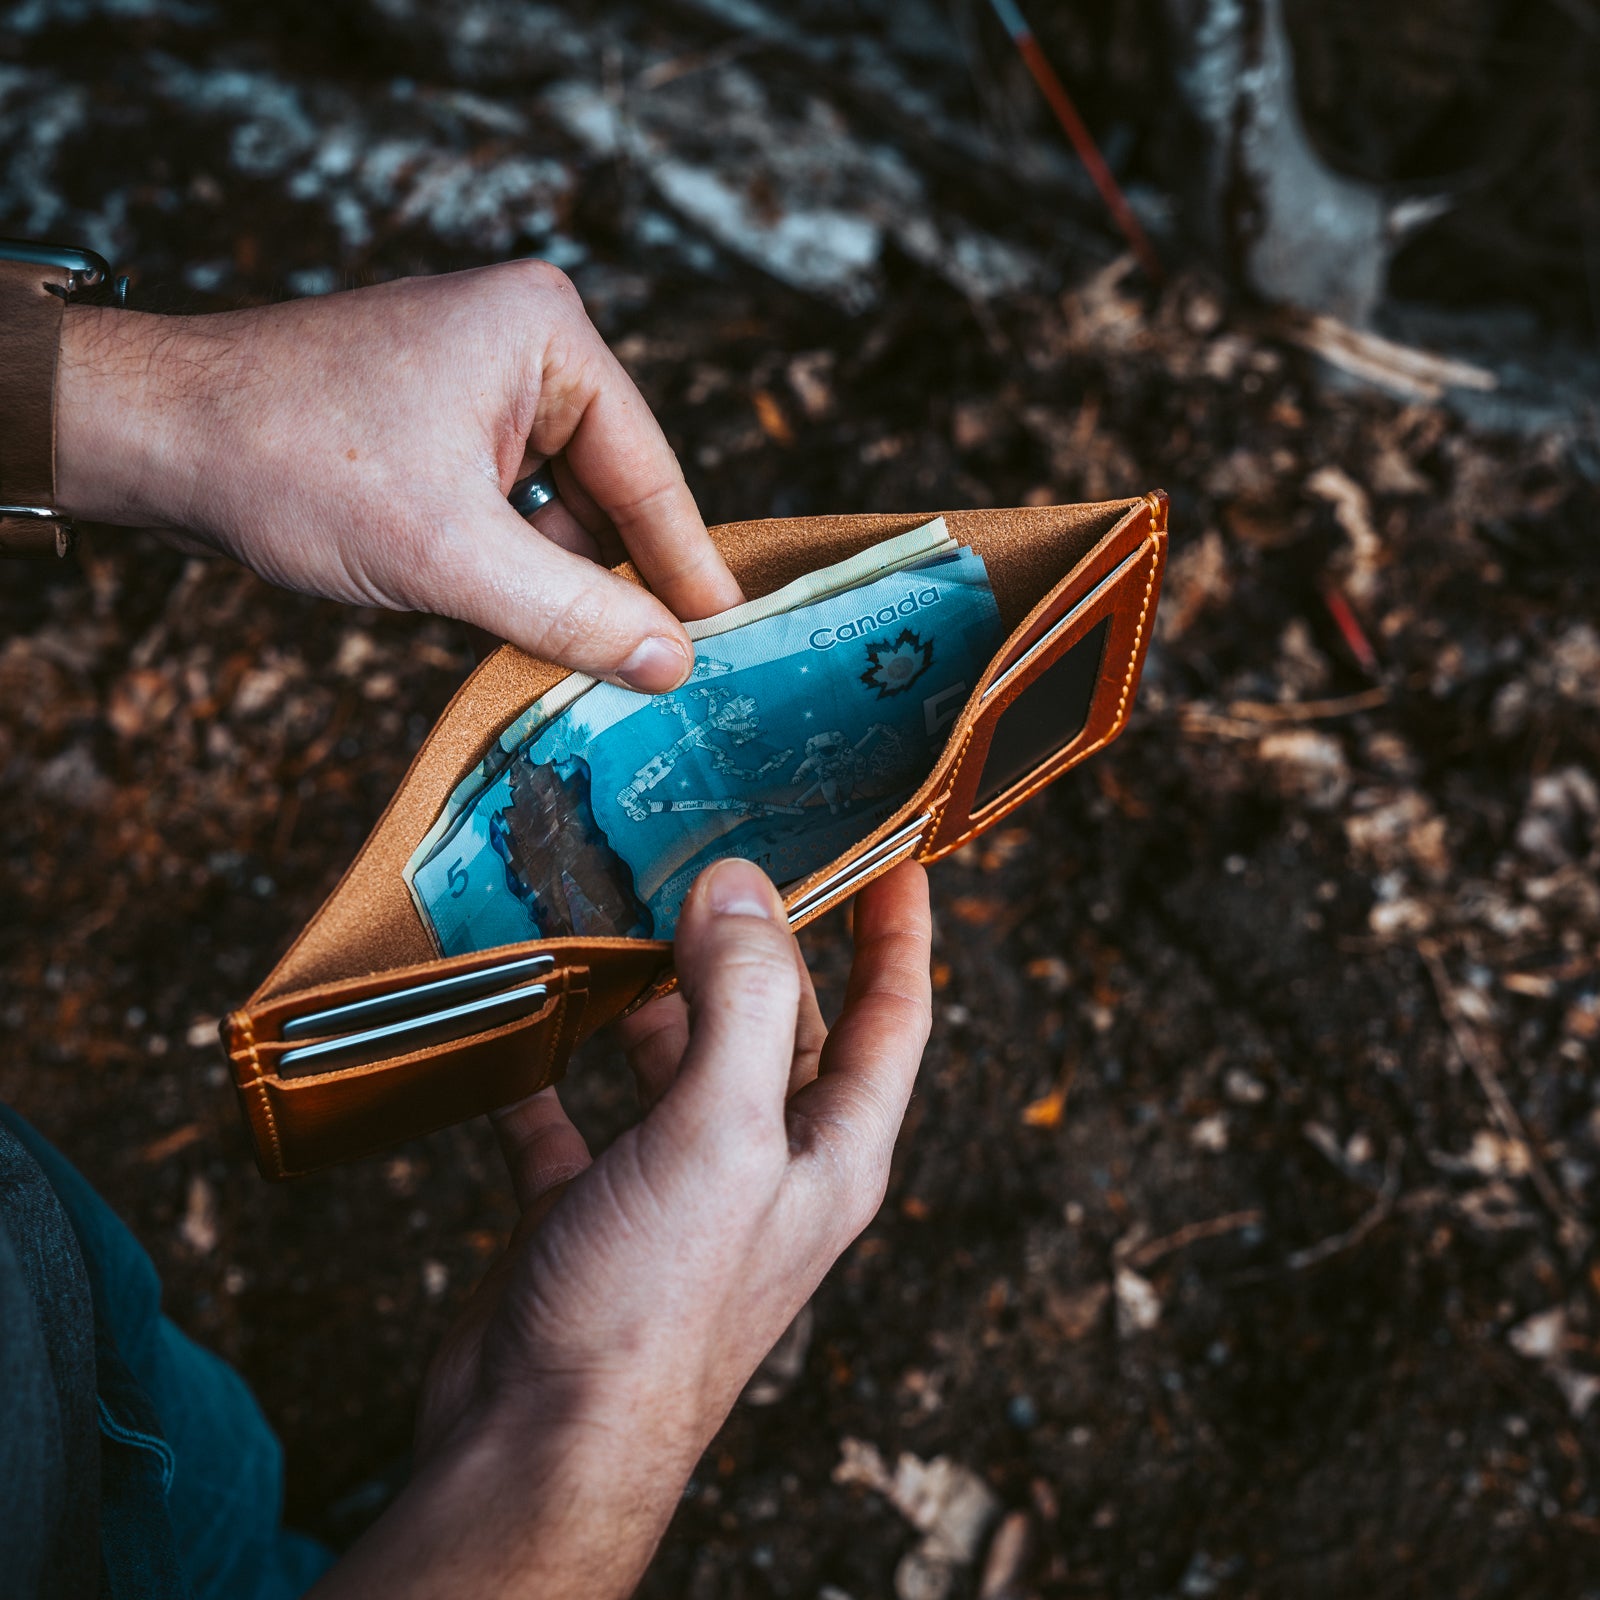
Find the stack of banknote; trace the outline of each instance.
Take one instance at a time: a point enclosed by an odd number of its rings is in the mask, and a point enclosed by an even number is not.
[[[505,728],[478,767],[459,785],[405,870],[420,915],[445,956],[568,934],[669,938],[689,885],[710,861],[732,854],[754,861],[780,886],[797,880],[839,856],[906,802],[930,771],[971,688],[1001,641],[1001,624],[983,561],[935,520],[755,601],[689,626],[697,657],[689,682],[670,694],[646,696],[576,674],[562,681]]]

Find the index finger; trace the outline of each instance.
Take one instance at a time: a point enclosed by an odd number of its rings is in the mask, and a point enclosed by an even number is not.
[[[519,1207],[526,1213],[548,1194],[563,1187],[592,1163],[587,1143],[567,1115],[553,1086],[489,1114],[508,1168]]]
[[[931,921],[925,870],[908,862],[873,882],[857,898],[855,908],[855,953],[844,1007],[822,1050],[818,1079],[795,1096],[793,1107],[803,1121],[848,1141],[869,1164],[886,1170],[931,1028]]]
[[[638,388],[586,318],[575,319],[562,338],[577,343],[577,349],[553,349],[546,355],[544,385],[530,443],[541,455],[561,454],[583,493],[610,520],[646,583],[679,618],[693,620],[741,603],[742,591],[710,538],[675,455]]]

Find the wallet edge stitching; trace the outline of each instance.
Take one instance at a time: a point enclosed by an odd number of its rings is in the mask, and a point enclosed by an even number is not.
[[[287,1173],[270,1093],[261,1065],[257,1049],[253,1018],[246,1011],[241,1017],[247,1058],[251,1074],[250,1080],[245,1087],[259,1092],[259,1103],[272,1153],[274,1172],[279,1175]]]
[[[1118,736],[1126,723],[1132,684],[1139,663],[1142,640],[1159,567],[1158,559],[1163,532],[1156,527],[1152,510],[1152,527],[1140,547],[1149,547],[1151,564],[1115,718],[1111,727],[1097,740],[1076,755],[1071,764],[1079,765]],[[967,829],[940,847],[928,860],[936,860],[955,851],[983,832],[1002,815],[1016,808],[1062,774],[1044,775],[1051,764],[1047,761],[1041,765],[1033,782],[1011,799],[1004,812],[975,824],[969,814]],[[953,796],[958,779],[971,748],[975,725],[968,733],[951,771],[948,795]]]

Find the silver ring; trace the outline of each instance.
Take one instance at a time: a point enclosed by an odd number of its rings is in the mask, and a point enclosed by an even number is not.
[[[514,484],[508,496],[509,503],[522,517],[528,517],[559,498],[548,464]]]

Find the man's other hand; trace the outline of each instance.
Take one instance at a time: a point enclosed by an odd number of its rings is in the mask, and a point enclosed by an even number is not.
[[[754,1370],[833,1263],[879,1209],[892,1153],[930,1027],[929,909],[923,869],[905,864],[863,890],[855,906],[855,957],[843,1011],[829,1032],[775,890],[751,864],[729,859],[707,869],[688,898],[675,937],[681,992],[651,1003],[621,1024],[647,1115],[594,1160],[551,1089],[503,1111],[495,1119],[523,1215],[510,1243],[441,1347],[424,1388],[413,1483],[317,1592],[320,1600],[349,1595],[461,1594],[609,1600],[631,1593],[670,1518],[686,1478]]]
[[[78,518],[166,529],[181,545],[224,551],[279,585],[344,601],[454,615],[547,659],[654,693],[676,687],[692,668],[692,647],[680,623],[737,604],[742,594],[711,542],[671,449],[634,384],[597,334],[569,280],[546,262],[524,261],[249,310],[197,317],[163,317],[79,305],[67,309],[57,386],[58,502]],[[505,501],[513,481],[550,457],[562,497],[527,524]],[[654,594],[613,576],[593,558],[621,544]]]

